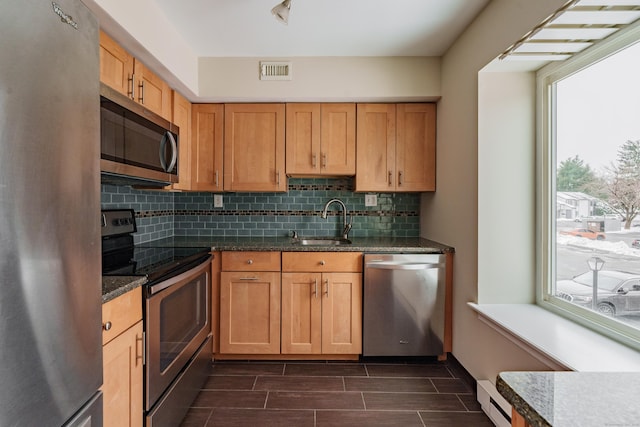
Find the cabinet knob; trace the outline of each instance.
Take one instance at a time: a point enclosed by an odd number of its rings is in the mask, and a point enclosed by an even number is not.
[[[250,258],[247,262],[247,264],[251,265],[252,263],[253,265],[253,260],[251,259]]]
[[[318,263],[323,266],[325,265],[325,261],[323,260],[322,260]]]
[[[112,322],[108,321],[104,323],[103,328],[105,331],[109,331],[112,327]]]

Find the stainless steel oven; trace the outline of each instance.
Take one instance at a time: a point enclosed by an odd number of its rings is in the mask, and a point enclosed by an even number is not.
[[[155,406],[164,404],[172,406],[171,399],[160,399],[185,368],[198,350],[211,334],[210,311],[211,267],[211,255],[205,261],[177,276],[146,287],[145,309],[144,313],[147,360],[145,368],[145,409],[149,414],[148,426],[153,420],[155,413],[163,411]],[[166,420],[157,417],[153,425],[167,425]]]

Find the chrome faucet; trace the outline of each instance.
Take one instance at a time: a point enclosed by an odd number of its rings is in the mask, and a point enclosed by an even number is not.
[[[352,222],[347,223],[347,209],[343,201],[339,199],[330,199],[325,205],[321,217],[326,220],[327,216],[327,212],[329,205],[335,202],[340,204],[342,208],[343,212],[343,222],[344,226],[342,238],[348,239],[348,234],[352,227]],[[351,216],[350,217],[351,222]]]

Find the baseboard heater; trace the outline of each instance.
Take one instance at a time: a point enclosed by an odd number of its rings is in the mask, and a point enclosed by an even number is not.
[[[511,427],[511,416],[512,408],[508,402],[500,395],[494,385],[489,380],[479,380],[477,383],[477,400],[481,405],[482,409],[497,427]]]

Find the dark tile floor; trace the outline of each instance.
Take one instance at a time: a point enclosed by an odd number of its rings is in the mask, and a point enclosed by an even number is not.
[[[404,361],[396,360],[349,362],[218,362],[212,364],[211,373],[180,427],[245,426],[274,426],[283,427],[298,426],[321,427],[335,426],[468,427],[492,427],[493,425],[481,410],[476,398],[475,387],[469,375],[453,358],[446,362],[428,359]]]

